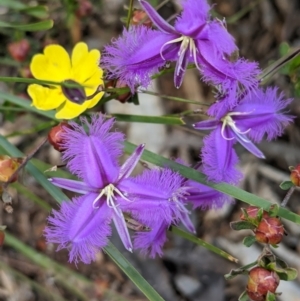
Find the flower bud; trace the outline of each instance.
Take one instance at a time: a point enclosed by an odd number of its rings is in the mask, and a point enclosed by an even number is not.
[[[0,248],[3,244],[5,239],[5,232],[1,230],[0,231]]]
[[[78,7],[75,13],[78,18],[81,18],[89,16],[92,12],[93,11],[93,7],[92,3],[88,0],[79,0],[78,3]]]
[[[246,291],[251,300],[256,301],[264,301],[266,296],[268,292],[275,293],[280,281],[280,279],[276,272],[267,270],[261,267],[256,267],[249,271],[249,276]]]
[[[255,219],[257,217],[258,211],[261,209],[258,207],[252,206],[248,206],[250,207],[246,208],[246,211],[248,215],[248,218]],[[242,220],[246,220],[247,219],[245,215],[244,214],[243,212],[240,216],[241,221]],[[265,211],[263,211],[263,217],[267,217],[268,215],[269,214]]]
[[[49,142],[54,148],[55,149],[60,152],[64,150],[64,147],[62,146],[63,140],[62,135],[65,131],[65,127],[70,128],[72,127],[66,122],[64,121],[59,124],[51,129],[48,134],[48,140]]]
[[[276,217],[267,217],[262,219],[257,228],[254,232],[255,232],[255,236],[257,241],[262,243],[266,243],[270,244],[275,245],[281,242],[282,239],[284,234],[284,227],[280,219]]]
[[[120,101],[122,103],[124,103],[128,101],[132,95],[130,91],[127,92],[116,97],[116,99]],[[128,88],[128,85],[127,85],[123,82],[121,80],[117,80],[116,84],[116,88]]]
[[[290,178],[292,182],[295,186],[300,186],[300,165],[298,165],[292,169],[290,176]]]
[[[66,98],[72,102],[77,104],[81,104],[85,102],[87,98],[86,95],[84,88],[79,86],[78,87],[74,86],[75,87],[69,87],[65,85],[62,85],[61,87],[62,91]],[[67,80],[63,82],[66,84],[79,84],[75,81],[71,80]]]
[[[7,182],[9,179],[14,173],[18,168],[21,162],[20,161],[18,158],[13,158],[9,156],[5,155],[0,155],[0,181],[3,182]],[[17,173],[10,181],[11,183],[16,181],[18,176]]]
[[[133,11],[133,15],[131,21],[131,25],[141,25],[141,24],[149,28],[151,28],[153,24],[151,20],[148,16],[146,12],[140,9],[136,9]]]
[[[28,54],[30,49],[30,45],[27,39],[23,39],[17,42],[9,43],[8,47],[8,51],[10,54],[16,61],[23,62],[26,58]]]

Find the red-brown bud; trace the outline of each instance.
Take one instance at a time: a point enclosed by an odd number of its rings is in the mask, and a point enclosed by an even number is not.
[[[20,165],[20,159],[11,157],[6,155],[0,155],[0,181],[3,182],[7,182],[14,173],[18,168]],[[18,176],[17,173],[10,181],[10,183],[14,182],[17,180]]]
[[[60,152],[64,150],[64,147],[62,146],[63,140],[62,136],[65,131],[65,127],[70,128],[72,127],[66,122],[64,121],[59,124],[51,129],[48,134],[48,140],[49,142],[54,148],[55,149]]]
[[[86,17],[90,15],[91,14],[93,10],[93,6],[91,2],[88,0],[79,0],[78,5],[78,7],[75,13],[78,18]]]
[[[0,248],[3,244],[5,239],[5,232],[1,230],[0,231]]]
[[[296,186],[300,186],[300,165],[298,165],[291,171],[290,178],[292,183]]]
[[[257,217],[258,211],[261,209],[258,207],[252,206],[248,206],[250,207],[246,208],[246,211],[248,215],[248,218],[252,218],[253,219]],[[241,221],[242,220],[246,220],[247,219],[245,215],[244,214],[243,212],[240,216]],[[269,214],[265,211],[263,211],[263,217],[267,217],[268,215]]]
[[[276,217],[267,217],[262,219],[257,228],[254,232],[255,232],[255,236],[257,241],[263,243],[267,243],[275,245],[281,242],[282,239],[284,234],[284,227],[280,219]]]
[[[133,15],[131,21],[131,25],[141,25],[141,24],[149,28],[151,28],[153,24],[151,20],[148,16],[146,12],[140,9],[136,9],[133,11]]]
[[[249,277],[246,290],[249,297],[254,301],[264,301],[266,296],[268,292],[275,293],[280,281],[280,279],[276,272],[267,270],[263,268],[259,267],[256,267],[249,271]]]
[[[30,45],[27,39],[22,39],[22,40],[8,44],[8,51],[10,54],[16,61],[23,62],[26,58],[28,54],[30,49]]]
[[[122,103],[124,103],[128,101],[132,95],[130,91],[127,92],[116,97],[116,99],[120,101]],[[128,85],[127,85],[123,82],[121,80],[117,80],[116,84],[116,88],[128,88]]]

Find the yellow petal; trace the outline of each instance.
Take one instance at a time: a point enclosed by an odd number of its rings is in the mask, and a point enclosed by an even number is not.
[[[73,66],[72,71],[72,79],[82,84],[83,84],[99,70],[98,64],[99,64],[100,55],[100,51],[99,51],[95,49],[84,55],[82,55],[82,56],[75,66]]]
[[[78,116],[87,109],[87,102],[85,102],[82,104],[77,104],[70,101],[66,101],[58,110],[55,116],[58,119],[72,119]]]
[[[86,101],[87,105],[87,108],[91,108],[95,106],[100,100],[103,97],[104,93],[105,92],[102,92],[98,94],[90,100]]]
[[[45,47],[44,54],[38,54],[34,56],[31,62],[30,67],[32,73],[35,78],[43,80],[62,81],[70,78],[71,74],[70,75],[71,67],[70,58],[67,52],[62,46],[58,45],[50,45]]]
[[[42,110],[50,110],[54,109],[58,107],[66,100],[64,95],[63,95],[60,87],[52,89],[35,84],[30,84],[27,90],[29,95],[32,99],[32,105],[36,107],[37,109]]]
[[[73,49],[71,58],[72,68],[76,67],[80,62],[82,58],[88,55],[88,47],[86,43],[80,42],[75,45]]]
[[[103,85],[103,82],[102,77],[103,71],[100,69],[96,69],[93,75],[83,83],[81,83],[84,87],[86,95],[89,96],[93,94],[97,89],[99,85]]]

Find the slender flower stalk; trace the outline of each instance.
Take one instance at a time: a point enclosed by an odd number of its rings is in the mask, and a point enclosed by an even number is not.
[[[232,146],[238,142],[254,155],[259,158],[264,158],[263,153],[255,146],[254,142],[259,143],[265,135],[269,141],[281,135],[285,126],[286,126],[292,121],[293,117],[282,112],[290,103],[292,99],[285,100],[282,93],[278,95],[277,88],[269,88],[265,91],[258,89],[252,93],[246,94],[239,104],[235,106],[233,110],[229,111],[222,117],[218,119],[203,121],[194,124],[195,129],[202,130],[213,130],[204,140],[204,146],[202,150],[203,172],[207,175],[209,180],[217,182],[225,181],[231,183],[237,183],[241,177],[240,172],[236,170],[235,166],[238,162],[238,158]]]

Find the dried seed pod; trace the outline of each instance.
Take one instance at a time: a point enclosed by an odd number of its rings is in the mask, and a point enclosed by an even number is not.
[[[16,171],[20,165],[21,163],[20,159],[19,158],[15,158],[5,155],[0,155],[0,181],[3,182],[7,182],[10,178]],[[14,182],[17,180],[18,176],[18,174],[17,174],[13,176],[13,177],[10,181],[10,183]]]
[[[264,301],[268,292],[275,293],[280,281],[280,279],[276,272],[267,270],[261,267],[255,267],[249,271],[249,276],[246,291],[251,300],[256,301]]]
[[[275,245],[281,242],[282,239],[284,234],[284,227],[280,219],[276,217],[267,217],[262,219],[257,228],[254,232],[255,232],[255,236],[257,241],[262,243],[266,243],[270,244]]]
[[[135,9],[133,12],[133,15],[131,21],[131,25],[143,25],[149,28],[151,28],[153,24],[151,20],[148,16],[146,12],[143,10],[139,9]]]
[[[246,211],[248,215],[248,219],[249,218],[255,219],[257,217],[258,211],[261,209],[258,207],[254,206],[250,206],[246,208]],[[245,215],[244,214],[243,212],[240,216],[241,221],[242,220],[246,220],[247,219]],[[268,212],[264,211],[263,212],[263,217],[267,217],[268,216]]]
[[[292,183],[296,186],[300,186],[300,165],[295,166],[297,167],[293,167],[293,169],[291,171],[290,178]]]

